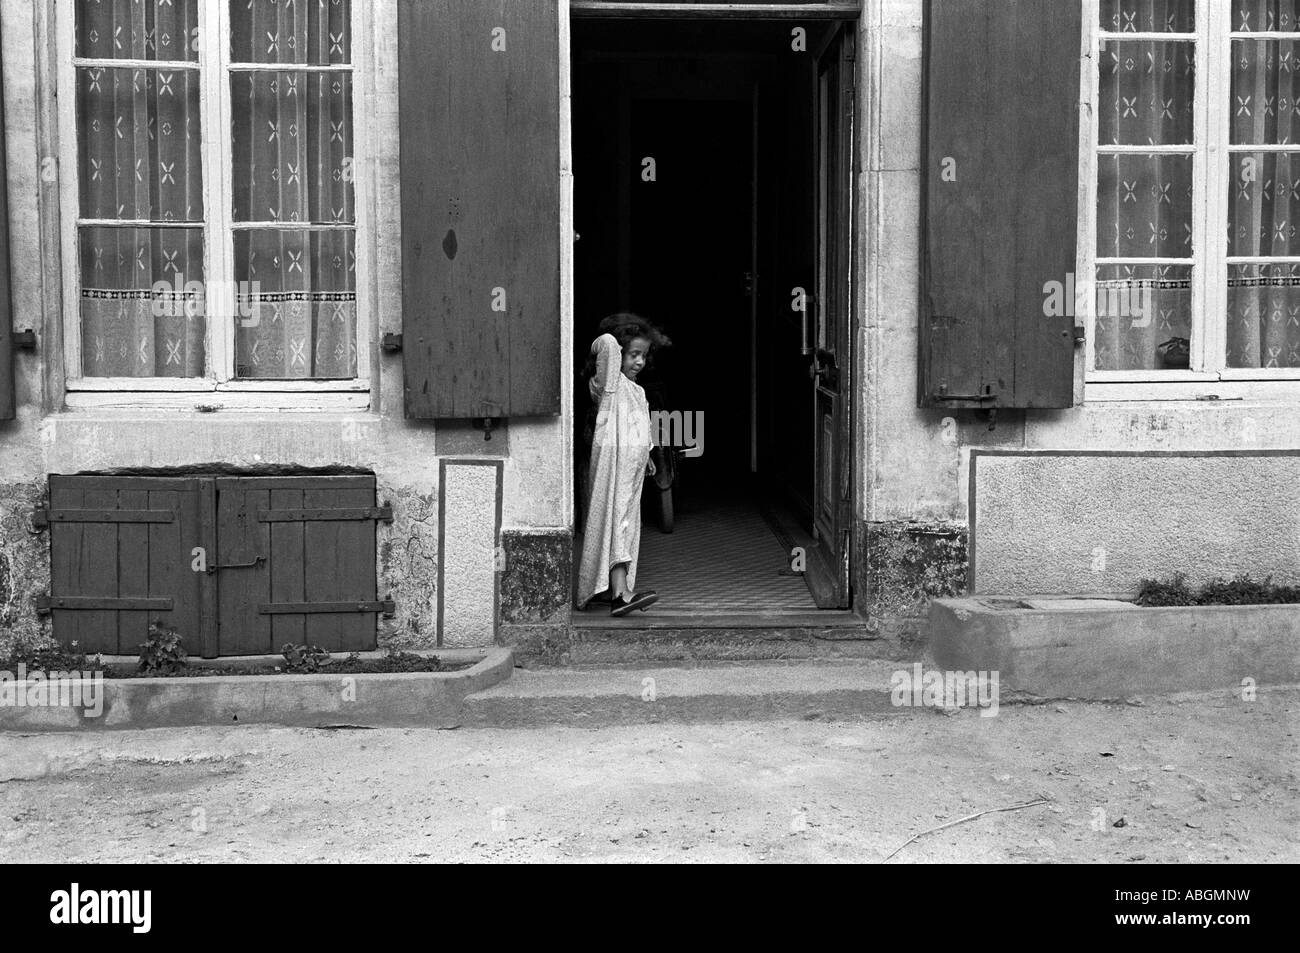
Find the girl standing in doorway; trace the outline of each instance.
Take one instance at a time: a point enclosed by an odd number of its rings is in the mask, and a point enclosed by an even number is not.
[[[635,591],[641,527],[640,502],[645,473],[654,474],[654,464],[650,461],[651,437],[649,408],[643,388],[635,382],[654,349],[671,343],[656,327],[635,314],[625,313],[608,316],[600,324],[601,333],[592,346],[588,367],[593,370],[588,387],[597,410],[592,440],[588,485],[588,504],[579,574],[578,608],[583,608],[595,595],[608,590],[612,616],[622,616],[636,609],[644,610],[659,599],[654,590]]]

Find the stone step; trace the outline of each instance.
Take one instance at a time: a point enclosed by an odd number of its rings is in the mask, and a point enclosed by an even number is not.
[[[544,653],[529,645],[512,642],[518,658],[527,665],[600,665],[634,663],[818,659],[895,658],[898,654],[896,642],[880,638],[869,623],[849,611],[813,611],[801,613],[743,614],[734,612],[636,613],[624,618],[612,618],[605,612],[575,613],[560,645],[553,641]]]
[[[753,662],[746,664],[709,663],[689,666],[615,666],[528,670],[517,669],[508,681],[466,697],[462,709],[461,728],[577,727],[593,728],[644,723],[704,723],[743,720],[807,719],[812,720],[851,720],[902,716],[913,710],[891,704],[891,678],[900,663],[877,661],[844,662]]]

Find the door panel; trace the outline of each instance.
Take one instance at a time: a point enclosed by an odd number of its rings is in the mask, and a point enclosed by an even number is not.
[[[220,654],[245,655],[272,653],[280,647],[272,645],[272,617],[258,612],[258,606],[269,601],[271,596],[271,569],[270,524],[257,521],[258,510],[270,508],[270,489],[251,485],[248,481],[233,478],[216,480],[218,556],[215,569],[219,576],[219,638]]]
[[[51,535],[51,605],[55,640],[86,653],[136,655],[152,621],[174,627],[197,654],[205,636],[201,609],[206,579],[191,570],[193,546],[200,545],[200,481],[185,479],[51,475],[49,508],[46,513]]]
[[[220,638],[221,654],[278,653],[287,642],[317,645],[329,652],[365,651],[376,648],[376,578],[375,481],[372,476],[343,476],[222,478],[217,480],[217,518],[221,572]]]
[[[849,565],[851,458],[851,361],[850,332],[852,325],[851,228],[854,194],[852,175],[854,116],[854,38],[852,25],[840,27],[818,61],[816,117],[817,279],[810,374],[814,397],[814,489],[813,524],[815,544],[808,566],[810,587],[819,607],[846,608],[850,602]]]

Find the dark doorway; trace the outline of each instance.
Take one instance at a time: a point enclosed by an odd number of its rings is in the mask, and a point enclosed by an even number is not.
[[[660,614],[671,611],[799,611],[847,605],[847,593],[827,599],[792,553],[814,552],[819,486],[817,395],[813,372],[819,338],[816,317],[819,237],[819,58],[839,24],[810,22],[801,43],[792,41],[792,25],[779,21],[578,19],[573,24],[573,134],[575,213],[575,367],[583,368],[602,316],[632,310],[659,325],[674,341],[640,378],[652,403],[703,423],[702,453],[676,457],[671,532],[662,532],[661,496],[652,480],[646,483],[639,584],[661,591]],[[575,381],[579,454],[589,401],[584,381]]]

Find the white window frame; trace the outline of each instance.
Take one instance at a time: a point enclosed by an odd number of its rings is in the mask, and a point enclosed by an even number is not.
[[[1230,146],[1232,41],[1237,38],[1300,40],[1300,33],[1232,33],[1231,4],[1224,0],[1195,0],[1196,33],[1109,32],[1100,27],[1100,0],[1082,0],[1086,51],[1081,72],[1084,129],[1080,166],[1082,205],[1079,216],[1077,274],[1096,280],[1098,155],[1120,152],[1157,153],[1190,153],[1193,157],[1193,258],[1143,259],[1144,264],[1192,264],[1192,315],[1190,368],[1169,370],[1095,370],[1095,296],[1086,295],[1078,302],[1085,327],[1085,400],[1171,400],[1300,399],[1300,368],[1235,369],[1226,367],[1227,321],[1227,265],[1260,260],[1245,256],[1227,257],[1228,173],[1233,152],[1268,152],[1276,146]],[[1101,40],[1195,40],[1195,88],[1193,142],[1188,146],[1102,146],[1099,142]],[[1101,263],[1126,264],[1137,260],[1106,258]]]
[[[205,377],[81,377],[81,342],[79,225],[99,221],[80,219],[80,141],[76,111],[77,67],[197,69],[193,62],[82,58],[75,57],[76,0],[54,0],[57,61],[58,115],[61,160],[60,189],[65,386],[67,407],[106,407],[343,410],[369,409],[373,318],[369,293],[373,264],[370,253],[372,195],[369,169],[373,167],[369,126],[373,81],[370,2],[355,0],[351,5],[351,43],[353,162],[357,377],[349,380],[234,380],[236,322],[230,317],[206,321]],[[295,64],[248,64],[231,62],[230,0],[198,0],[201,27],[199,55],[204,214],[204,274],[231,297],[214,308],[220,315],[234,315],[234,228],[233,207],[233,141],[230,87],[232,72],[253,69],[323,72],[322,68]],[[276,227],[258,222],[255,227]],[[204,42],[215,35],[217,43]]]

